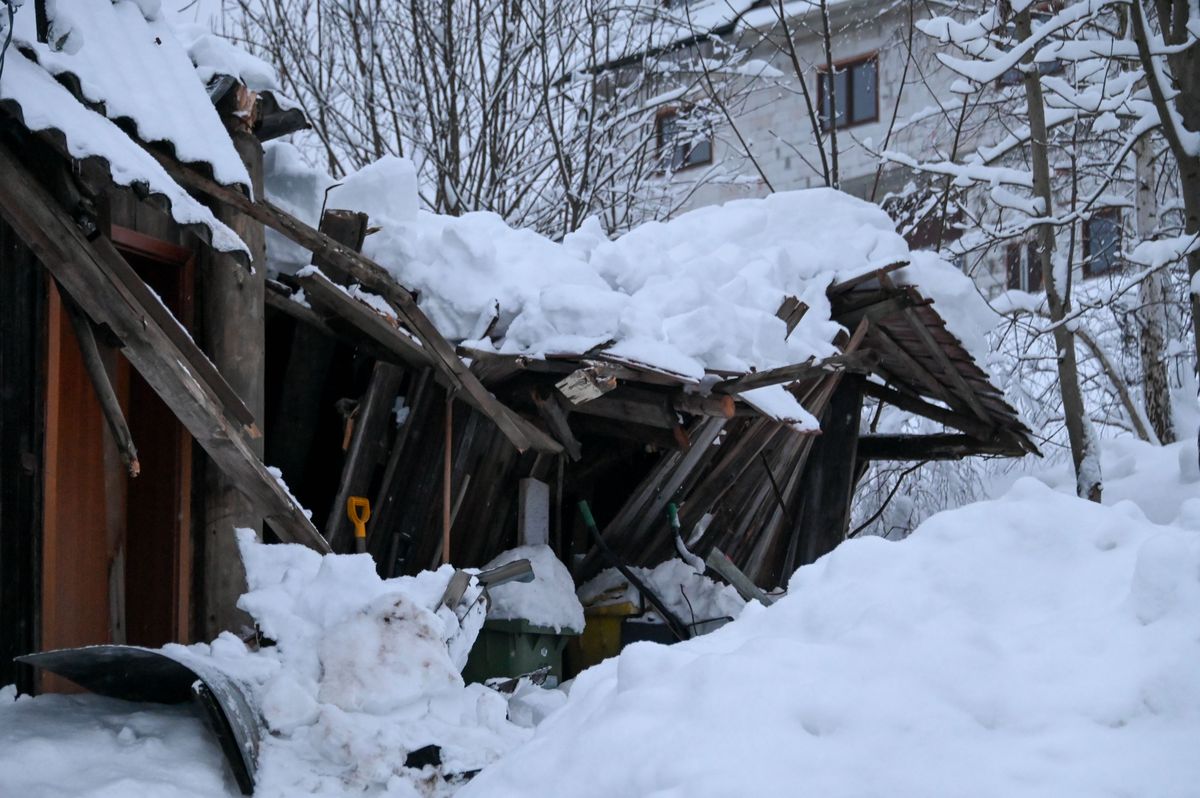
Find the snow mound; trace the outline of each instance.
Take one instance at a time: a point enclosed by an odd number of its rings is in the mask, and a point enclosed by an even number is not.
[[[458,795],[495,797],[552,793],[576,796],[708,796],[792,794],[802,782],[804,793],[825,796],[1043,796],[1194,795],[1200,772],[1194,744],[1200,737],[1200,635],[1200,535],[1193,530],[1155,525],[1129,504],[1107,508],[1057,493],[1033,480],[1022,480],[1004,498],[938,514],[899,544],[872,538],[850,541],[792,577],[790,594],[768,609],[749,604],[739,620],[709,635],[670,647],[642,642],[577,677],[565,707],[542,723],[530,741],[481,774]]]
[[[537,626],[552,628],[556,631],[582,632],[584,625],[583,608],[576,596],[574,582],[565,565],[560,562],[548,545],[529,545],[515,548],[502,553],[486,564],[482,570],[489,570],[520,559],[530,560],[535,577],[534,581],[527,583],[516,582],[498,586],[488,591],[492,601],[487,618],[498,620],[525,620]]]

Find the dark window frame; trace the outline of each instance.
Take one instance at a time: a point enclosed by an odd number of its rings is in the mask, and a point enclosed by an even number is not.
[[[832,125],[833,129],[842,130],[880,121],[880,78],[879,51],[872,52],[833,62],[835,78],[837,73],[846,72],[847,97],[843,98],[836,98],[836,85],[834,90],[835,98],[843,101],[838,103],[837,109],[845,121]],[[869,63],[873,63],[875,74],[873,111],[870,117],[852,118],[850,114],[854,107],[854,89],[853,70]],[[824,66],[817,66],[816,89],[817,100],[816,109],[822,130],[829,131],[831,124],[824,114],[826,77],[830,71]]]
[[[1038,293],[1044,291],[1044,283],[1037,243],[1033,241],[1009,243],[1005,251],[1006,286],[1008,290],[1020,290],[1029,293]]]
[[[677,140],[678,133],[673,134],[669,140],[664,131],[665,124],[670,120],[678,120],[680,116],[690,111],[690,107],[669,106],[661,109],[656,113],[654,122],[655,140],[655,155],[658,173],[673,173],[712,164],[714,159],[714,138],[710,127],[704,136],[698,135],[689,140],[681,142]],[[707,145],[705,156],[696,157],[697,150],[701,149],[701,145]]]
[[[1087,278],[1119,273],[1124,269],[1124,263],[1121,256],[1121,250],[1124,232],[1123,227],[1123,217],[1120,208],[1111,207],[1095,211],[1082,225],[1083,276]],[[1112,264],[1109,268],[1097,269],[1094,260],[1096,253],[1092,253],[1092,222],[1098,219],[1113,221],[1116,234],[1116,238],[1113,252],[1110,257]]]

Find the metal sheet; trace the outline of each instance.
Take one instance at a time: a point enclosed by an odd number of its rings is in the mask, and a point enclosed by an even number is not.
[[[241,791],[248,796],[254,791],[259,741],[264,730],[261,715],[246,685],[215,668],[209,663],[184,651],[170,653],[133,646],[98,645],[79,648],[50,651],[21,656],[17,660],[66,678],[97,694],[130,701],[175,704],[194,702],[211,731],[215,734]]]

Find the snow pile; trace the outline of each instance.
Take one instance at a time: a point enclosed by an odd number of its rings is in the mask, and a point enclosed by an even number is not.
[[[449,566],[413,577],[380,580],[369,555],[320,555],[299,545],[260,545],[246,532],[240,538],[249,590],[238,603],[277,645],[251,654],[227,636],[210,647],[191,647],[188,651],[212,657],[213,664],[256,683],[264,718],[274,735],[261,747],[258,796],[369,794],[394,796],[432,794],[451,789],[444,778],[481,768],[524,738],[526,731],[506,721],[507,704],[501,695],[477,685],[464,686],[460,671],[483,620],[482,602],[476,602],[462,622],[439,602],[453,572]],[[406,755],[431,744],[441,747],[442,767],[406,768]],[[259,660],[269,660],[266,676]]]
[[[630,569],[667,607],[673,614],[687,625],[697,624],[699,630],[713,629],[717,624],[711,623],[720,619],[737,619],[747,604],[733,587],[715,581],[701,574],[681,559],[668,559],[652,569],[635,567]],[[643,602],[638,590],[631,585],[617,569],[611,568],[602,572],[582,586],[577,593],[586,606],[602,606],[629,602],[649,610],[647,617],[651,619],[658,618],[648,602]]]
[[[491,604],[486,617],[496,620],[525,620],[537,626],[552,628],[556,631],[582,632],[584,625],[583,608],[575,593],[575,586],[570,573],[547,545],[530,545],[514,548],[499,555],[484,566],[483,570],[489,570],[523,558],[529,560],[535,576],[534,581],[527,583],[514,582],[489,589]]]
[[[273,643],[254,650],[227,632],[209,644],[165,646],[164,653],[196,668],[214,668],[243,683],[260,708],[271,734],[261,742],[255,795],[262,798],[315,794],[325,796],[437,796],[451,794],[466,775],[483,767],[528,737],[529,730],[509,721],[506,697],[480,685],[464,685],[460,672],[484,619],[480,588],[470,588],[456,615],[439,603],[454,570],[448,566],[412,577],[381,580],[369,555],[320,555],[299,545],[261,545],[244,529],[239,535],[249,589],[239,602]],[[125,795],[210,796],[238,794],[213,740],[184,708],[128,704],[92,696],[47,696],[0,705],[0,795]],[[25,773],[25,765],[78,751],[69,768]],[[407,755],[431,745],[440,747],[441,765],[406,766]],[[535,703],[525,697],[522,713],[530,717]]]
[[[790,594],[768,609],[751,603],[738,621],[702,638],[668,647],[643,642],[577,677],[566,706],[539,726],[532,740],[477,777],[459,795],[495,798],[552,792],[577,796],[709,796],[790,794],[800,782],[805,793],[826,796],[1068,796],[1193,796],[1200,779],[1200,677],[1194,664],[1200,660],[1200,533],[1186,528],[1155,525],[1130,503],[1108,508],[1059,494],[1032,480],[1022,480],[1002,499],[936,515],[905,541],[852,540],[792,577]]]
[[[0,689],[0,795],[30,798],[115,798],[129,796],[153,796],[157,798],[233,798],[240,795],[231,777],[225,776],[227,768],[215,738],[188,707],[137,704],[89,695],[47,695],[32,699],[26,696],[15,700],[12,687]]]

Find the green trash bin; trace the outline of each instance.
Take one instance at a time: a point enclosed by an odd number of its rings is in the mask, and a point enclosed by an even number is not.
[[[547,686],[555,686],[562,680],[563,666],[563,652],[569,638],[578,635],[575,631],[564,629],[560,632],[550,627],[537,626],[525,620],[488,620],[484,623],[463,671],[463,678],[467,683],[482,682],[495,677],[513,678],[546,666],[550,666],[550,677],[547,681]]]

